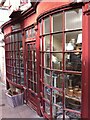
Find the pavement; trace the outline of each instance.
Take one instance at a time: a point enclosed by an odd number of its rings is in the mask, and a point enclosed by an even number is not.
[[[24,118],[19,120],[25,120],[23,119],[28,120],[26,119],[30,120],[28,119],[32,120],[36,119],[37,120],[44,120],[44,118],[40,117],[36,112],[25,104],[15,107],[11,107],[7,102],[6,96],[5,92],[6,94],[6,88],[4,84],[0,82],[0,120],[17,120],[19,118]]]

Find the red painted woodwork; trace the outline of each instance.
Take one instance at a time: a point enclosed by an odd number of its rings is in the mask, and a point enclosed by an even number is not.
[[[26,95],[25,93],[25,97],[26,103],[28,100],[28,104],[34,108],[40,116],[42,112],[42,115],[47,118],[50,117],[51,119],[52,115],[52,107],[50,103],[50,116],[49,116],[45,113],[44,112],[45,105],[44,104],[45,100],[43,90],[44,92],[44,77],[43,79],[44,73],[43,69],[44,67],[44,55],[43,53],[46,51],[42,51],[42,61],[41,60],[40,51],[40,37],[39,39],[40,33],[40,26],[39,28],[40,23],[38,22],[38,18],[42,15],[42,17],[44,13],[46,16],[48,12],[48,16],[49,14],[53,9],[54,12],[58,12],[57,11],[56,9],[60,7],[61,8],[66,6],[70,7],[69,0],[67,0],[63,2],[43,2],[43,1],[38,4],[36,8],[36,12],[31,15],[29,15],[29,12],[25,17],[23,14],[22,17],[24,16],[24,17],[21,22],[22,39],[23,49],[24,70],[24,81],[25,81],[24,85],[20,85],[15,83],[7,78],[7,82],[10,83],[19,88],[24,88]],[[82,103],[81,114],[82,118],[88,119],[89,120],[90,118],[90,80],[90,46],[89,48],[90,40],[90,14],[88,10],[88,3],[87,5],[83,5],[83,14],[84,12],[82,19],[83,17],[82,34],[83,38],[82,49]],[[32,39],[26,39],[25,36],[25,31],[30,27],[36,24],[35,31],[36,29],[36,46],[37,70],[38,78],[37,85],[38,91],[37,96],[33,91],[28,89],[28,84],[26,75],[27,67],[26,69],[27,59],[27,44],[28,44],[34,40]],[[10,19],[12,20],[8,22],[2,26],[3,32],[4,30],[4,35],[9,35],[9,33],[12,33],[12,21],[14,20]],[[42,35],[42,50],[44,47],[44,35]],[[52,30],[51,15],[50,18],[50,33]],[[50,34],[50,45],[53,43],[51,41],[52,37],[52,34]],[[16,25],[18,21],[19,23],[19,18],[17,18],[17,21],[14,22]],[[63,47],[64,45],[64,31],[63,33]],[[42,34],[44,30],[44,27],[42,24]],[[35,94],[35,98],[33,98],[31,94]],[[43,24],[44,22],[44,21],[41,17],[40,21],[41,20]],[[52,102],[52,96],[51,94],[50,99]],[[50,61],[50,69],[52,65],[52,64]],[[62,85],[64,91],[64,82]],[[81,74],[81,72],[77,72],[77,74]],[[50,74],[52,74],[53,69],[52,69]],[[64,70],[64,66],[62,66],[63,71]],[[60,92],[58,88],[55,89]],[[42,63],[42,66],[40,66],[41,62],[40,64],[41,61]],[[64,103],[64,98],[63,99],[63,105]],[[64,46],[63,48],[63,53],[64,51]],[[63,65],[64,63],[64,59],[63,60]],[[63,95],[64,97],[64,92],[63,91]],[[63,8],[63,10],[65,9],[67,8]],[[64,15],[63,19],[64,21],[64,17],[65,17]],[[50,46],[50,50],[51,50],[51,46]],[[65,71],[63,72],[67,72],[67,73],[69,72]],[[63,74],[62,77],[64,78]],[[74,7],[78,7],[76,6],[74,6]],[[60,70],[56,71],[59,72],[59,71]],[[63,27],[64,29],[64,24]],[[51,58],[51,53],[50,56]],[[73,5],[72,7],[73,9]],[[63,57],[64,58],[64,54]],[[46,102],[48,102],[47,100]]]
[[[37,14],[33,14],[33,15],[24,20],[23,23],[24,28],[25,28],[35,23],[36,23]]]
[[[86,5],[84,9],[83,7],[83,11],[87,13],[83,14],[83,45],[82,49],[83,47],[82,51],[83,49],[82,60],[82,113],[81,111],[82,115],[82,118],[85,118],[89,120],[90,118],[90,101],[89,103],[90,99],[90,46],[89,48],[90,40],[90,31],[89,33],[90,29],[90,15],[87,14],[90,13],[86,10],[88,10],[87,4],[87,7]]]
[[[6,35],[10,33],[11,33],[12,29],[12,27],[10,26],[5,28],[4,29],[4,35]]]
[[[63,1],[62,0],[58,2],[43,2],[43,0],[42,1],[41,3],[40,1],[40,3],[37,7],[38,14],[37,12],[38,16],[44,13],[54,9],[57,8],[61,7],[62,6],[68,5],[70,3],[69,0]],[[54,0],[50,0],[52,1]],[[42,9],[41,10],[41,8],[42,8]]]

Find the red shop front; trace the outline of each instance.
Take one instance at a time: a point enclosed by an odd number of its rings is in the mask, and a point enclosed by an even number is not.
[[[4,24],[2,27],[5,37],[6,64],[6,73],[7,89],[12,85],[19,89],[24,89],[25,94],[24,98],[26,103],[31,107],[36,110],[37,113],[48,119],[52,120],[53,118],[57,119],[58,118],[63,118],[63,119],[67,118],[74,119],[85,118],[89,120],[90,103],[89,102],[90,97],[89,94],[90,85],[89,78],[90,65],[89,62],[90,58],[89,54],[90,50],[89,45],[89,29],[90,24],[89,7],[89,2],[85,3],[85,2],[55,2],[45,2],[41,1],[43,2],[38,2],[34,3],[30,8],[23,12],[18,13],[18,11],[12,12],[11,16],[11,20]]]

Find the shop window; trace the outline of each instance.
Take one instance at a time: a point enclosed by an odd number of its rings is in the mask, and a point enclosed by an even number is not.
[[[22,43],[22,39],[21,35],[22,36],[20,32],[19,33],[15,33],[7,37],[6,36],[6,41],[5,41],[6,43],[7,48],[6,49],[6,61],[10,60],[9,61],[9,66],[7,62],[6,64],[7,68],[7,73],[8,79],[16,83],[20,84],[24,84],[24,71],[23,58],[23,54]],[[8,43],[6,42],[8,40]]]
[[[82,75],[82,10],[80,9],[75,9],[73,10],[63,11],[63,12],[56,14],[52,14],[49,16],[40,21],[40,31],[42,31],[42,34],[40,34],[40,51],[41,59],[40,63],[41,63],[40,67],[41,71],[41,77],[43,86],[43,95],[42,100],[43,98],[45,102],[44,106],[45,108],[45,115],[47,112],[48,118],[50,114],[53,115],[52,118],[63,118],[63,114],[65,119],[66,118],[80,118],[81,110],[81,105],[82,81],[81,83]],[[44,25],[44,30],[43,28]]]

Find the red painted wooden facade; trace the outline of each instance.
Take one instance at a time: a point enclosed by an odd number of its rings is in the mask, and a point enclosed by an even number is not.
[[[83,118],[90,119],[89,112],[90,114],[90,93],[89,95],[90,87],[89,77],[90,65],[90,54],[89,56],[90,50],[89,44],[90,38],[89,34],[90,24],[90,17],[89,2],[87,3],[79,2],[81,3],[60,2],[56,3],[52,2],[39,2],[35,7],[31,8],[26,11],[22,13],[17,18],[17,11],[13,18],[2,26],[3,31],[5,36],[6,60],[6,64],[7,88],[11,84],[17,88],[21,88],[24,90],[25,94],[24,98],[27,104],[31,107],[36,110],[38,114],[42,116],[51,120],[54,118]],[[81,56],[80,61],[81,61],[80,66],[76,68],[78,60],[74,63],[73,61],[74,69],[71,65],[70,55],[73,53],[77,53],[79,52]],[[70,48],[71,41],[70,40],[74,38],[73,46],[78,44],[77,39],[80,33],[82,36],[82,42],[79,43],[79,50],[74,50],[74,46]],[[74,21],[70,20],[74,18],[73,17],[81,23],[73,24],[69,22],[76,22]],[[75,83],[70,79],[77,80],[81,79],[80,83]],[[59,60],[58,63],[55,57],[56,55]],[[77,90],[78,92],[74,91]]]

